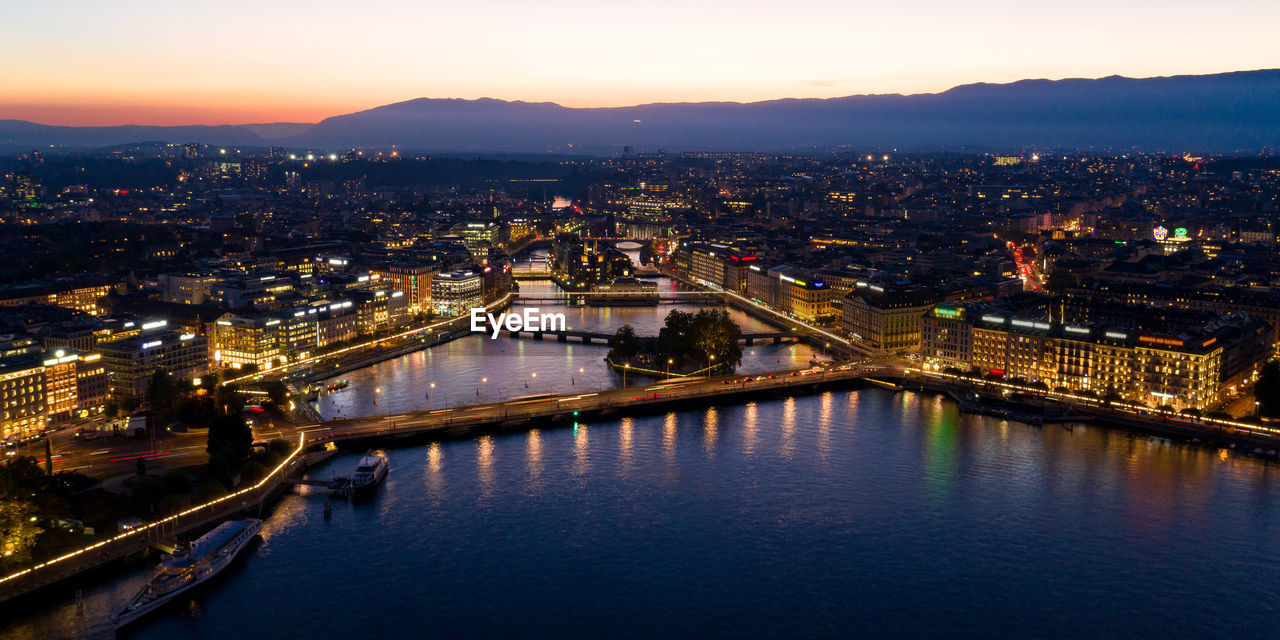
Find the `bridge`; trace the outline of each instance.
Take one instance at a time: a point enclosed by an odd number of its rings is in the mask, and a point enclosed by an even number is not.
[[[460,437],[488,430],[520,430],[540,422],[560,423],[599,418],[606,419],[627,414],[670,410],[683,405],[764,398],[771,394],[809,393],[854,382],[870,371],[851,367],[844,370],[779,371],[769,376],[726,376],[674,379],[653,384],[582,393],[549,395],[484,404],[322,422],[282,430],[281,435],[297,443],[295,450],[258,482],[226,495],[6,575],[0,575],[0,603],[118,561],[136,557],[148,549],[172,544],[174,539],[244,513],[255,514],[288,486],[300,484],[322,485],[332,490],[334,482],[303,479],[306,469],[336,452],[330,444],[377,440],[390,441],[418,437]],[[172,460],[176,464],[199,464],[206,456],[201,446]]]
[[[523,303],[556,304],[573,304],[582,303],[605,306],[626,306],[626,301],[642,302],[647,305],[658,304],[710,304],[719,305],[724,304],[723,297],[713,292],[691,291],[663,291],[651,296],[629,292],[600,292],[585,291],[581,292],[517,292],[514,298]]]
[[[508,337],[540,340],[553,339],[559,342],[579,342],[585,344],[591,344],[595,342],[607,344],[612,340],[615,334],[584,331],[568,330],[522,330],[514,331],[505,329],[500,332]],[[743,333],[738,341],[750,346],[757,342],[779,344],[786,342],[799,342],[801,338],[794,333],[780,332],[758,332],[754,333]]]
[[[374,439],[399,439],[433,435],[464,436],[478,429],[520,430],[537,421],[568,422],[599,418],[606,419],[627,414],[672,410],[683,405],[813,392],[858,382],[867,376],[900,376],[902,371],[883,365],[865,364],[834,368],[782,371],[755,376],[738,375],[691,378],[675,378],[651,384],[581,393],[546,395],[512,399],[499,402],[368,417],[331,420],[302,428],[309,442],[341,442]]]

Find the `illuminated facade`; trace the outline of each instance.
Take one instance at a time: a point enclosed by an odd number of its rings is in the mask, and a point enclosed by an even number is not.
[[[72,418],[78,405],[78,363],[80,359],[78,355],[60,350],[44,356],[43,364],[45,373],[46,409],[51,423],[59,423]]]
[[[110,393],[114,396],[123,397],[128,396],[144,399],[148,391],[151,376],[158,370],[163,370],[178,380],[188,380],[205,375],[209,368],[207,339],[203,336],[175,331],[162,330],[158,331],[145,331],[137,336],[101,343],[98,347],[106,368]]]
[[[807,321],[813,321],[836,315],[840,297],[839,293],[807,271],[784,265],[777,266],[766,269],[753,263],[745,269],[746,278],[745,295],[776,310]]]
[[[111,284],[83,284],[79,283],[55,284],[45,286],[22,286],[0,290],[0,306],[17,306],[30,302],[45,304],[76,310],[92,315],[99,315],[98,300],[110,294],[113,288]]]
[[[26,438],[42,434],[47,425],[45,382],[43,361],[37,356],[28,355],[0,360],[0,434],[5,438]]]
[[[440,272],[440,268],[421,264],[403,263],[393,263],[371,268],[369,273],[380,275],[384,284],[389,284],[397,291],[403,292],[407,297],[407,308],[410,313],[417,313],[431,309],[432,280]]]
[[[483,286],[481,274],[476,270],[441,273],[433,279],[431,287],[431,300],[434,313],[441,316],[457,316],[469,313],[471,309],[483,306]]]
[[[280,355],[274,325],[279,323],[279,319],[263,315],[239,315],[227,313],[215,321],[214,340],[214,356],[216,365],[238,369],[251,365],[261,369],[269,369]]]
[[[1043,384],[1046,388],[1114,397],[1147,406],[1205,410],[1214,407],[1243,382],[1254,378],[1266,359],[1266,324],[1245,314],[1227,315],[1197,328],[1168,333],[1138,332],[1091,325],[1053,322],[1011,314],[997,307],[982,305],[938,305],[922,318],[921,355],[927,368],[968,370],[985,376]]]
[[[922,289],[908,289],[858,280],[852,292],[842,299],[841,310],[842,328],[846,333],[876,354],[903,354],[917,351],[920,345],[921,319],[927,310],[942,299],[937,291]]]

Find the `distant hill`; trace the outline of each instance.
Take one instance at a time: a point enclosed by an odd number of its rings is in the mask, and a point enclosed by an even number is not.
[[[855,96],[826,99],[788,99],[751,103],[665,103],[613,108],[568,108],[552,103],[513,102],[497,100],[417,99],[326,119],[314,125],[255,125],[212,127],[53,127],[18,121],[0,121],[0,147],[31,148],[50,144],[89,147],[148,140],[246,146],[277,145],[323,149],[397,146],[404,149],[443,152],[528,153],[546,152],[615,153],[627,145],[639,150],[792,150],[837,148],[968,149],[977,150],[1034,148],[1225,152],[1280,147],[1280,69],[1206,75],[1134,79],[1115,76],[1099,79],[1027,80],[1006,84],[967,84],[936,94]]]

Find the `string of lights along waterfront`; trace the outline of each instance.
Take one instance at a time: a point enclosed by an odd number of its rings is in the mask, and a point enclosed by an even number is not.
[[[367,501],[336,504],[328,521],[322,515],[323,495],[288,495],[267,519],[260,544],[212,587],[138,629],[135,638],[320,637],[411,637],[430,619],[433,637],[942,637],[1272,637],[1280,586],[1275,577],[1280,509],[1272,464],[1231,453],[1086,426],[1042,428],[962,413],[941,396],[870,388],[390,449],[391,471],[384,486]],[[8,625],[5,638],[107,638],[109,613],[148,580],[148,568],[86,587],[82,615],[72,601]],[[349,470],[360,453],[349,452],[314,472],[323,476]],[[377,575],[376,585],[354,577]]]

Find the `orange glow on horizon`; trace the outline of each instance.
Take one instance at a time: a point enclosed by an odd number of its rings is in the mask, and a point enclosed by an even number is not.
[[[404,0],[367,0],[359,4],[292,1],[224,0],[215,6],[154,0],[108,3],[69,0],[61,3],[9,2],[0,57],[13,62],[0,69],[0,117],[63,125],[304,123],[420,97],[475,98],[553,102],[569,107],[627,106],[657,102],[752,101],[894,93],[931,93],[974,82],[1004,83],[1029,78],[1096,78],[1115,74],[1136,77],[1280,68],[1280,48],[1275,47],[1272,26],[1280,21],[1280,4],[1272,0],[1174,1],[1167,12],[1138,3],[1080,0],[1067,12],[1031,3],[980,0],[964,3],[922,0],[911,6],[838,0],[800,0],[784,5],[756,0],[655,0],[642,6],[584,0],[475,0],[465,3],[427,3]]]

